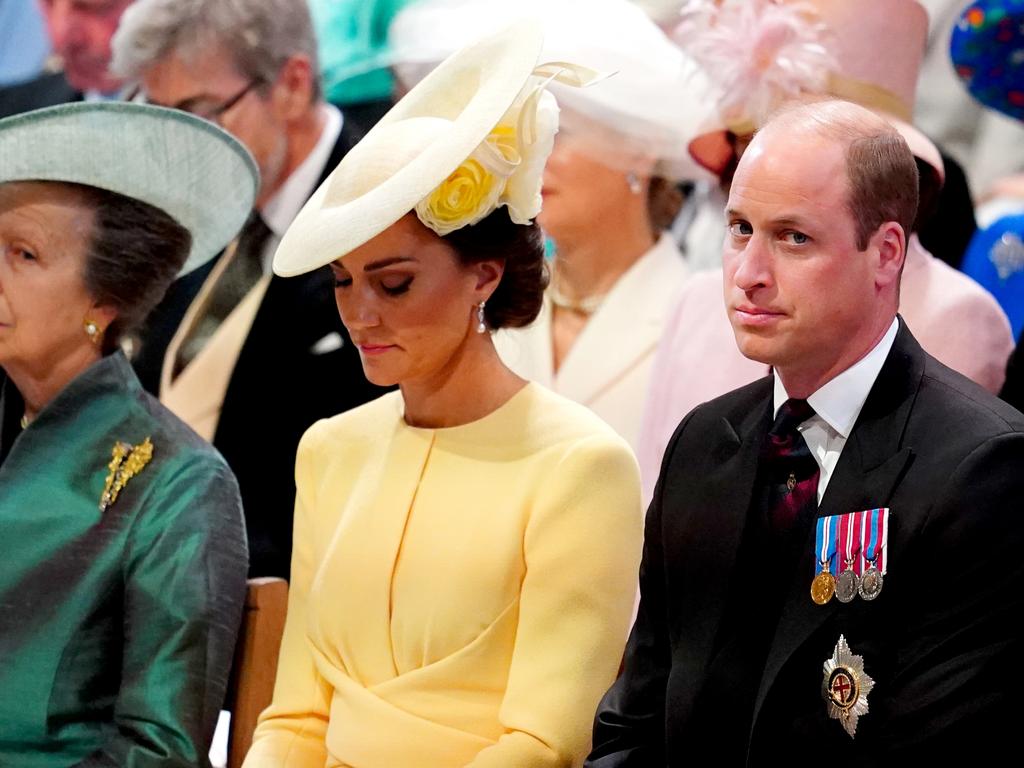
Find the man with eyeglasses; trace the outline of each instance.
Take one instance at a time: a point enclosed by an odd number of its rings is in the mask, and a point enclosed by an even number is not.
[[[250,576],[288,576],[291,551],[294,454],[300,436],[315,420],[342,412],[382,393],[365,380],[358,355],[337,315],[329,272],[321,271],[286,280],[271,274],[270,265],[277,243],[299,210],[356,139],[336,108],[324,102],[319,81],[316,40],[306,0],[138,0],[124,16],[114,42],[114,70],[137,85],[133,98],[199,115],[234,134],[247,146],[259,166],[261,181],[253,214],[235,243],[228,247],[212,268],[177,281],[149,320],[133,351],[133,362],[144,385],[223,453],[238,478],[246,514],[250,551]]]

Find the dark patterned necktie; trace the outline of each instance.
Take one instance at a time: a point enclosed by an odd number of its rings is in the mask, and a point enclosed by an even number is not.
[[[817,509],[817,492],[820,470],[803,437],[798,430],[799,425],[814,415],[814,410],[805,399],[789,399],[782,405],[768,434],[761,455],[761,469],[768,484],[767,517],[769,526],[778,533],[788,532],[804,511]]]
[[[224,256],[231,259],[212,287],[205,303],[195,320],[191,330],[180,345],[171,375],[176,376],[195,359],[222,324],[263,275],[263,249],[273,233],[258,211],[253,211],[238,237],[235,250],[230,256],[225,252]]]

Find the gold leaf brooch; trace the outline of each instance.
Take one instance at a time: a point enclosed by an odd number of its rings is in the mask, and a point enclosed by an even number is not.
[[[116,500],[121,490],[126,486],[130,479],[139,473],[152,458],[153,448],[150,438],[146,437],[142,444],[133,446],[125,442],[117,441],[112,450],[112,459],[108,465],[109,473],[106,478],[104,489],[99,504],[100,511],[106,511]]]

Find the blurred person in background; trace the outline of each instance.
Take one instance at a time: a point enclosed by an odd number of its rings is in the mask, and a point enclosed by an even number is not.
[[[121,15],[133,0],[37,0],[43,17],[55,60],[56,71],[45,71],[37,77],[0,91],[0,117],[52,105],[81,100],[100,100],[117,98],[121,91],[122,81],[110,71],[111,40],[118,26]],[[5,0],[4,5],[21,2],[25,0]],[[18,50],[23,43],[20,39],[11,50]]]
[[[976,0],[966,6],[958,18],[951,44],[951,64],[961,76],[962,90],[993,114],[1014,122],[1024,131],[1024,0]],[[964,258],[963,270],[993,293],[1008,314],[1015,338],[1019,338],[1024,329],[1024,243],[1020,240],[1024,232],[1024,176],[1011,176],[1013,159],[1009,157],[1003,167],[1007,174],[998,185],[999,195],[991,201],[992,209],[999,214],[975,236]]]
[[[394,81],[388,66],[388,30],[395,14],[415,0],[310,0],[310,9],[319,42],[318,47],[325,99],[340,108],[358,136],[364,135],[393,104]]]
[[[245,506],[252,576],[288,576],[290,562],[294,484],[292,469],[298,438],[314,421],[366,402],[384,391],[366,382],[356,349],[338,317],[331,294],[332,278],[326,267],[289,281],[273,276],[269,267],[279,240],[307,199],[353,144],[340,111],[324,102],[318,72],[316,42],[306,0],[138,0],[126,14],[114,41],[116,71],[140,86],[140,95],[149,102],[185,111],[216,123],[234,135],[250,150],[260,169],[261,182],[251,217],[235,242],[215,263],[175,284],[142,329],[133,362],[146,388],[222,452],[237,476]]]
[[[0,98],[2,100],[5,87],[31,80],[42,72],[51,48],[40,10],[36,0],[5,0],[0,6]]]
[[[956,64],[949,58],[952,36],[962,33],[967,25],[964,11],[968,8],[1012,8],[1013,2],[970,3],[966,0],[920,0],[930,16],[929,31],[915,108],[915,123],[949,154],[962,164],[979,207],[978,222],[983,226],[991,222],[982,204],[999,193],[1000,180],[1007,176],[1024,172],[1024,125],[1006,114],[988,109],[969,95],[960,84]],[[990,19],[990,23],[998,23],[999,19]]]
[[[970,94],[985,106],[1020,124],[1024,123],[1024,0],[975,0],[964,8],[957,21],[951,47],[952,62]],[[1009,316],[1018,345],[1009,362],[1000,396],[1019,410],[1024,410],[1024,301],[1024,177],[1007,177],[1001,184],[1001,198],[998,202],[1002,214],[976,235],[964,259],[964,270],[993,292]]]

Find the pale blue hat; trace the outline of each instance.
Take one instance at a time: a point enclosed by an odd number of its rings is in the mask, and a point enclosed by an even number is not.
[[[128,102],[80,102],[33,111],[0,120],[0,184],[18,181],[48,181],[78,183],[110,191],[147,203],[167,213],[192,234],[192,248],[181,274],[191,271],[217,254],[233,239],[250,214],[259,185],[259,172],[250,154],[240,142],[214,124],[177,110]]]

